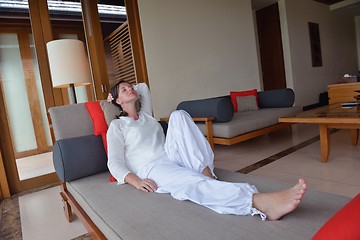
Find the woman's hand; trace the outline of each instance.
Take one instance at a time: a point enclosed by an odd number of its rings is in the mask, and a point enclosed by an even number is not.
[[[157,186],[153,180],[147,178],[145,179],[140,179],[139,177],[139,182],[138,180],[136,185],[135,183],[135,186],[136,188],[145,192],[152,192],[156,191],[157,187]]]
[[[130,184],[136,188],[142,191],[147,192],[152,192],[156,191],[157,187],[156,183],[152,180],[147,178],[143,179],[139,178],[136,174],[130,173],[125,177],[124,181]]]
[[[107,98],[107,102],[112,103],[112,99],[113,101],[114,99],[111,93],[109,93]]]

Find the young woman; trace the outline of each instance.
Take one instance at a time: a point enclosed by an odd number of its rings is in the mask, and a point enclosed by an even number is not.
[[[121,113],[118,119],[112,121],[109,127],[107,135],[108,147],[108,167],[111,173],[117,180],[119,184],[127,183],[144,192],[170,193],[177,200],[189,200],[223,214],[248,215],[260,215],[261,219],[276,220],[295,209],[299,204],[306,189],[306,185],[303,179],[299,179],[298,183],[290,189],[269,193],[259,193],[255,187],[247,183],[233,183],[216,180],[213,163],[214,155],[211,148],[206,139],[187,113],[181,110],[173,112],[170,117],[166,138],[158,121],[152,117],[150,94],[146,84],[139,84],[134,87],[127,82],[121,81],[112,87],[109,99],[120,109]],[[141,108],[137,105],[140,100]]]

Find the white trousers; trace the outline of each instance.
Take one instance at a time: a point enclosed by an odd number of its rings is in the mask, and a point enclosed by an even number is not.
[[[189,200],[222,214],[249,215],[260,214],[263,220],[267,217],[264,214],[252,207],[252,195],[258,191],[255,187],[246,183],[233,183],[215,180],[202,174],[202,171],[208,166],[213,173],[214,166],[213,164],[214,156],[213,152],[208,142],[198,127],[197,127],[188,113],[182,110],[178,110],[173,112],[170,117],[165,145],[166,156],[146,166],[138,173],[139,177],[152,179],[158,185],[157,193],[170,193],[175,199],[182,200]]]

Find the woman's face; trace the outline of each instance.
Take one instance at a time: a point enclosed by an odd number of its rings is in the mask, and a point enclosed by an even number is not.
[[[118,97],[116,100],[116,104],[117,102],[120,106],[121,105],[125,103],[133,102],[135,103],[138,98],[137,94],[132,85],[126,82],[119,84],[118,89]]]

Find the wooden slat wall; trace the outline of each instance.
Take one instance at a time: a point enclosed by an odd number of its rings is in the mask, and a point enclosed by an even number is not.
[[[108,38],[110,43],[111,51],[112,58],[114,67],[116,81],[122,80],[127,81],[133,84],[137,83],[134,64],[132,47],[131,44],[128,23],[124,22],[121,26],[114,31]]]

